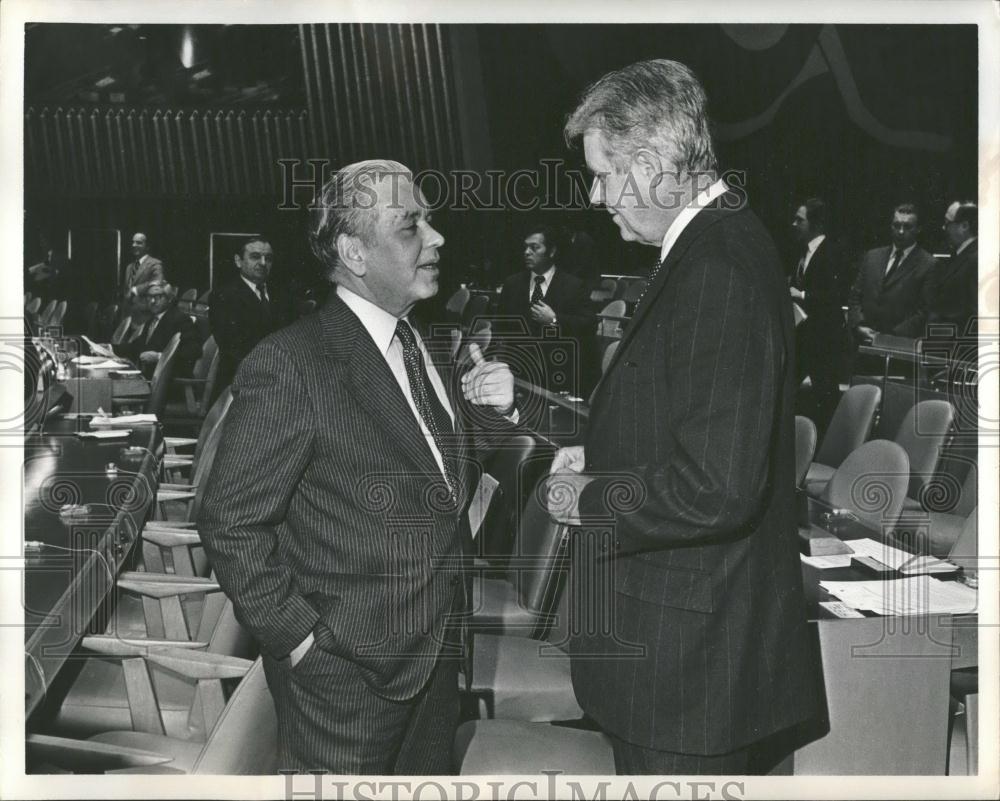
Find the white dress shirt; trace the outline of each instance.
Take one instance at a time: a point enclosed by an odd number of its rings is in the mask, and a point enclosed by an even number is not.
[[[724,180],[720,179],[698,194],[691,203],[680,212],[670,225],[664,237],[661,248],[660,261],[664,262],[673,246],[687,226],[703,208],[725,193],[728,188]]]
[[[444,467],[443,458],[413,399],[404,361],[402,345],[395,335],[398,318],[339,284],[336,289],[337,294],[360,320],[386,361],[404,396],[443,476],[447,478]],[[438,398],[454,425],[455,417],[442,381],[418,333],[414,328],[414,337],[423,357],[431,384]]]
[[[253,282],[249,280],[241,273],[240,276],[241,278],[260,300],[270,300],[265,294],[262,298],[261,290],[259,286]]]

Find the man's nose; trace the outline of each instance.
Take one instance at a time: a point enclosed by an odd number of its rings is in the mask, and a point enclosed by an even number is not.
[[[443,246],[445,242],[443,235],[428,223],[426,226],[424,246],[426,248],[439,248]]]

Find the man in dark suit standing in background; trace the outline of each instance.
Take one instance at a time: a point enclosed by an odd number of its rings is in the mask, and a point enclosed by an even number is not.
[[[608,210],[624,238],[659,249],[646,290],[592,400],[585,446],[559,450],[552,467],[550,507],[562,519],[605,526],[612,516],[612,536],[581,557],[596,578],[587,587],[596,596],[606,584],[610,610],[588,608],[588,613],[614,618],[613,630],[571,635],[572,681],[581,707],[612,739],[619,774],[739,774],[765,771],[788,751],[775,744],[779,735],[818,714],[818,674],[807,631],[795,520],[793,322],[783,271],[771,238],[742,196],[718,179],[704,92],[691,70],[675,61],[639,62],[607,75],[586,90],[564,129],[568,142],[582,138],[587,167],[595,174],[590,200]],[[622,481],[637,482],[632,509],[609,508]],[[576,548],[592,542],[581,533]]]
[[[970,323],[977,313],[978,293],[978,209],[974,201],[956,201],[950,204],[946,212],[943,227],[950,247],[954,254],[951,259],[935,265],[926,282],[927,325],[951,325],[955,327],[954,334],[958,338],[966,334]]]
[[[269,282],[274,260],[272,245],[265,238],[255,237],[246,241],[233,259],[239,276],[213,291],[209,307],[211,331],[219,348],[220,365],[217,386],[221,390],[230,385],[240,362],[264,337],[290,323],[293,317],[292,298],[280,284]]]
[[[279,769],[320,770],[341,774],[448,773],[458,711],[457,650],[448,636],[449,616],[465,607],[462,562],[471,542],[466,512],[476,476],[469,446],[469,425],[499,427],[513,404],[513,379],[507,366],[472,355],[477,364],[462,377],[442,373],[408,318],[413,305],[437,294],[441,235],[428,223],[427,206],[408,169],[393,161],[366,161],[344,167],[328,180],[313,212],[312,248],[337,286],[322,309],[265,338],[241,363],[233,385],[234,399],[206,492],[198,527],[216,572],[240,622],[257,638],[278,717]]]
[[[133,260],[126,266],[121,287],[121,302],[120,317],[133,316],[133,330],[138,329],[145,321],[145,312],[140,301],[147,287],[154,281],[165,280],[164,267],[162,261],[149,253],[148,239],[145,233],[135,232],[131,242]]]
[[[796,372],[799,383],[809,375],[814,405],[808,414],[823,431],[839,400],[839,383],[847,368],[848,339],[842,307],[845,303],[847,278],[843,255],[827,234],[828,210],[824,200],[815,197],[807,199],[797,210],[793,222],[793,228],[801,249],[801,254],[790,282],[790,295],[805,316],[796,326]]]
[[[496,323],[501,340],[498,350],[517,376],[533,384],[557,391],[587,393],[591,375],[592,343],[596,321],[589,302],[589,291],[583,281],[557,265],[560,249],[555,230],[545,224],[527,228],[523,244],[524,269],[512,275],[504,282],[498,307],[498,314],[505,319]],[[558,335],[576,344],[576,353],[570,356],[575,362],[557,356],[554,350],[565,346],[555,340]]]
[[[914,204],[904,203],[894,209],[891,227],[892,245],[869,250],[861,258],[849,297],[849,326],[857,344],[871,343],[875,334],[880,333],[911,337],[921,336],[926,311],[924,307],[924,284],[935,263],[935,258],[916,243],[921,230],[918,210]]]

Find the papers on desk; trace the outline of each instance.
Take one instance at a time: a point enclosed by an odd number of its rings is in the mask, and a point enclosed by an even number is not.
[[[802,562],[818,569],[828,569],[849,567],[854,554],[849,553],[824,556],[809,556],[804,554],[800,554],[800,558]]]
[[[93,353],[106,358],[115,358],[115,354],[111,348],[94,342],[85,335],[83,335],[82,338]]]
[[[894,616],[926,614],[959,614],[975,612],[977,605],[977,592],[965,585],[957,582],[944,582],[934,578],[925,576],[891,580],[859,581],[820,581],[820,586],[851,608],[869,610],[879,615]]]
[[[71,359],[71,363],[83,366],[91,366],[103,362],[106,358],[102,356],[95,356],[81,355]]]
[[[139,414],[124,415],[113,417],[94,417],[90,422],[91,427],[108,427],[157,424],[158,419],[156,414],[149,414],[141,413]]]
[[[130,365],[126,362],[109,358],[105,358],[96,362],[88,363],[86,366],[97,369],[129,369]]]
[[[878,542],[869,538],[848,541],[857,556],[867,556],[885,565],[906,575],[916,575],[954,572],[956,568],[955,564],[930,556],[918,556],[898,548]]]
[[[85,432],[81,432],[76,435],[80,438],[87,439],[113,439],[128,438],[132,432],[131,428],[116,429],[118,428],[97,431]]]

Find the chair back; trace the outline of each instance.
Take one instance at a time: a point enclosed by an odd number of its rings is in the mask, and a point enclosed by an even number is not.
[[[460,287],[448,300],[445,307],[445,311],[456,318],[460,318],[466,305],[470,299],[471,293],[466,287]]]
[[[200,450],[198,451],[191,478],[192,483],[196,488],[194,497],[188,507],[187,520],[192,522],[197,520],[212,467],[224,427],[224,419],[229,407],[228,403],[224,413],[220,415],[208,432],[199,437]],[[227,388],[226,393],[231,401],[231,393]]]
[[[49,325],[49,321],[55,310],[57,305],[57,300],[53,299],[47,303],[38,316],[38,324],[40,328]]]
[[[162,416],[166,402],[170,381],[173,375],[174,363],[180,340],[180,333],[175,333],[162,351],[155,367],[151,381],[149,397],[146,406],[146,412]]]
[[[547,614],[557,601],[562,571],[567,559],[568,527],[553,520],[544,504],[544,492],[536,486],[525,502],[517,533],[516,547],[506,579],[517,588],[520,605],[541,615]]]
[[[598,316],[599,321],[597,332],[598,336],[612,337],[619,338],[622,332],[621,320],[617,319],[601,319],[604,318],[620,318],[626,316],[627,305],[625,301],[621,299],[617,299],[610,302],[602,309]]]
[[[909,479],[909,462],[906,452],[898,444],[885,440],[873,440],[862,445],[849,455],[837,469],[824,491],[823,500],[835,507],[849,510],[864,523],[877,530],[887,530],[895,526],[905,501]]]
[[[517,529],[525,493],[522,480],[521,466],[532,457],[535,447],[535,438],[525,435],[516,435],[502,441],[487,459],[486,472],[498,483],[483,515],[480,530],[476,535],[481,556],[508,556],[511,550],[514,533]]]
[[[477,320],[487,313],[491,299],[485,295],[479,294],[475,294],[470,297],[465,306],[461,315],[461,323],[463,330],[469,331]]]
[[[910,466],[909,497],[918,498],[923,489],[932,479],[937,468],[943,445],[953,422],[954,410],[949,402],[942,400],[925,400],[914,405],[906,415],[895,437],[895,442],[906,451]]]
[[[478,345],[481,352],[485,354],[492,340],[492,324],[488,321],[480,320],[474,324],[475,326],[475,331],[465,336],[462,343],[457,360],[460,370],[466,368],[471,361],[471,357],[469,354],[469,346],[473,344]]]
[[[125,338],[131,327],[132,321],[130,316],[125,316],[115,329],[111,337],[111,344],[122,344],[125,340]]]
[[[32,317],[37,317],[41,306],[41,297],[34,297],[25,304],[25,312]]]
[[[647,285],[647,281],[643,279],[631,281],[621,298],[627,304],[631,304],[636,303],[641,295],[644,291]]]
[[[98,326],[99,308],[99,304],[95,301],[91,301],[86,304],[84,310],[84,320],[85,332],[89,337],[95,341],[101,341],[102,339]]]
[[[57,303],[48,320],[47,325],[52,326],[61,326],[66,314],[68,305],[67,301],[63,300]]]
[[[607,345],[604,351],[601,362],[601,369],[603,375],[605,373],[619,345],[619,341],[613,341]]]
[[[267,686],[262,659],[258,658],[240,681],[210,733],[201,752],[193,765],[191,773],[202,775],[266,775],[276,772],[277,722],[273,701]]]
[[[801,487],[807,473],[815,452],[817,439],[817,429],[812,420],[803,416],[795,416],[796,475],[796,486]]]
[[[243,658],[253,658],[254,640],[239,623],[236,618],[232,601],[222,592],[205,593],[204,605],[201,618],[194,639],[199,642],[208,642],[208,652]]]
[[[189,410],[200,416],[206,415],[215,391],[215,383],[218,375],[219,365],[219,350],[214,337],[210,336],[203,342],[201,355],[196,361],[192,369],[192,378],[204,381],[195,409]]]
[[[192,314],[194,310],[194,305],[199,293],[196,288],[192,288],[181,293],[177,302],[177,305],[180,310],[186,314]]]
[[[845,459],[866,441],[870,433],[881,396],[880,388],[870,384],[860,384],[851,387],[844,393],[840,400],[815,456],[815,461],[821,464],[836,468],[840,466]]]

